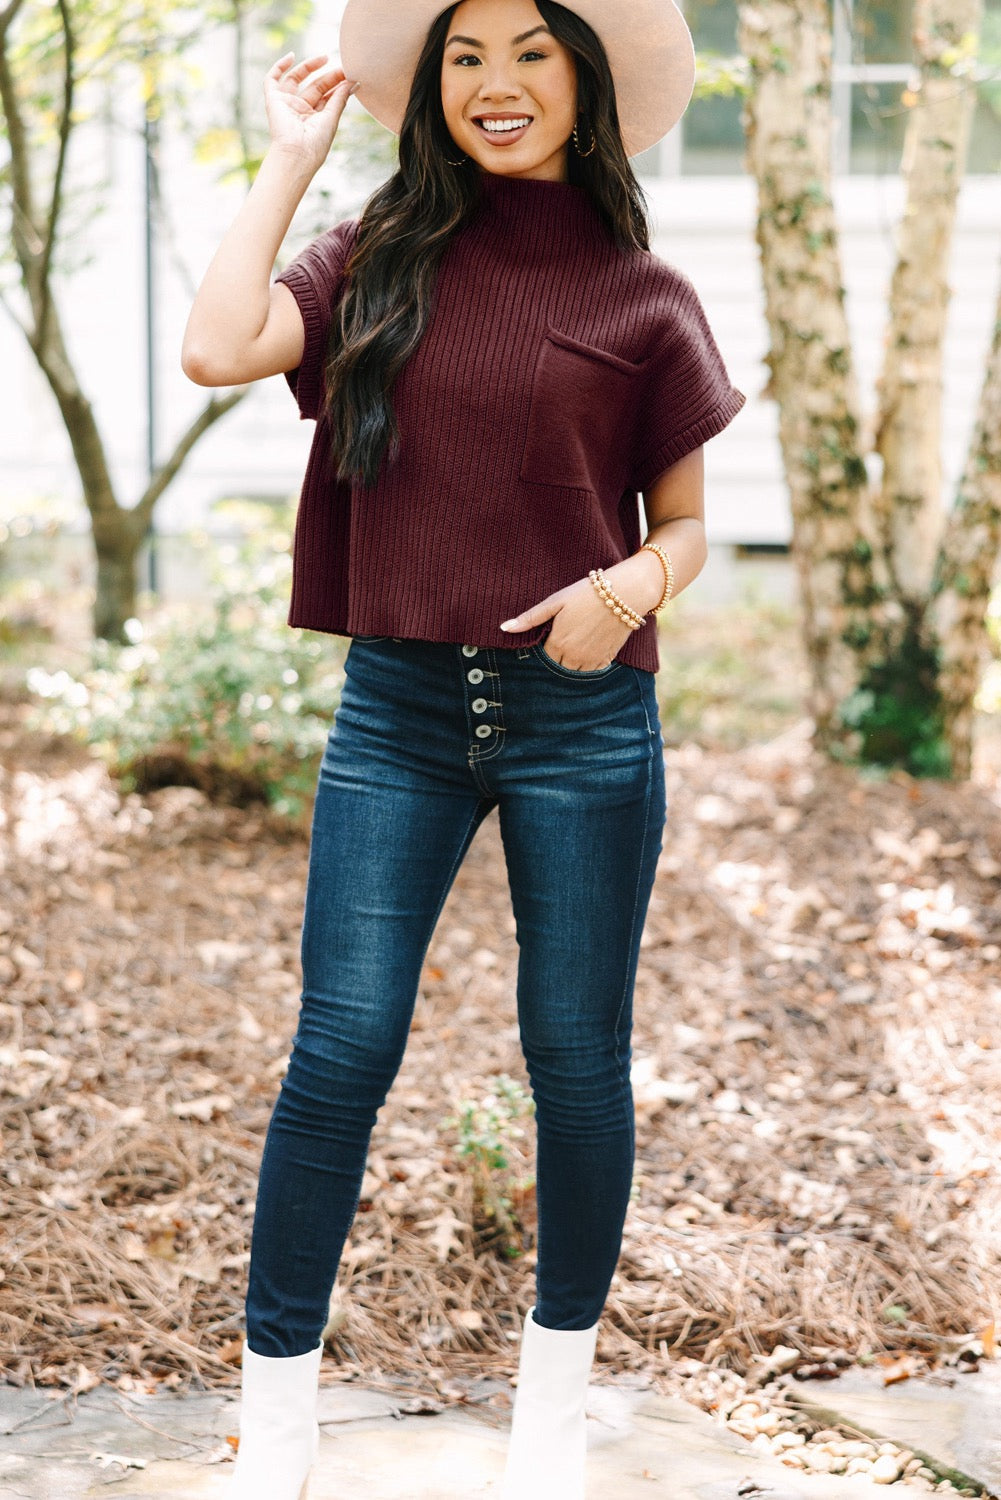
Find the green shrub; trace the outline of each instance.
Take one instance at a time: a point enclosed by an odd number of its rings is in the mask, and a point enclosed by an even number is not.
[[[34,726],[82,739],[100,753],[126,789],[144,791],[168,784],[196,785],[220,800],[242,803],[261,800],[289,817],[302,817],[315,785],[317,766],[340,694],[343,655],[327,637],[288,629],[286,618],[290,561],[285,551],[253,560],[244,552],[217,583],[208,607],[169,615],[144,632],[138,621],[129,622],[130,645],[95,642],[89,668],[76,674],[31,670],[28,687],[39,700]]]
[[[916,777],[949,777],[951,757],[945,729],[945,709],[939,684],[940,664],[937,652],[925,646],[916,628],[907,627],[895,655],[870,666],[857,688],[840,705],[841,722],[861,732],[858,760],[862,764],[903,768]]]
[[[534,1192],[535,1176],[517,1177],[512,1157],[513,1143],[524,1138],[525,1132],[518,1120],[535,1115],[534,1100],[515,1079],[504,1073],[495,1078],[495,1090],[479,1101],[467,1098],[458,1101],[457,1113],[441,1121],[440,1129],[457,1132],[457,1157],[469,1166],[473,1187],[473,1227],[481,1244],[508,1258],[516,1258],[523,1253],[523,1233],[517,1207],[529,1192]]]

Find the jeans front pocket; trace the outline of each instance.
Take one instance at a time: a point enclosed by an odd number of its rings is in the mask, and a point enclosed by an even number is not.
[[[547,653],[542,642],[538,642],[530,648],[537,658],[556,675],[568,678],[584,680],[607,677],[623,665],[618,659],[614,659],[606,666],[595,669],[579,669],[567,667]]]
[[[355,634],[350,638],[354,641],[363,644],[371,644],[391,639],[387,635],[365,634]]]
[[[541,347],[534,372],[527,433],[519,477],[529,483],[589,489],[596,494],[624,479],[630,465],[640,376],[646,364],[628,361],[550,328]]]

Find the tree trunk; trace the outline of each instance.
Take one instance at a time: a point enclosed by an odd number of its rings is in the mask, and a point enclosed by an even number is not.
[[[915,53],[920,65],[920,83],[908,121],[902,167],[906,185],[906,205],[897,238],[897,258],[892,283],[883,370],[877,385],[878,410],[874,444],[883,461],[883,486],[878,502],[879,524],[897,595],[919,608],[927,599],[944,518],[941,453],[943,344],[950,293],[948,263],[975,99],[974,83],[950,72],[949,60],[979,35],[983,0],[916,0],[913,27]]]
[[[104,446],[91,405],[81,390],[66,354],[58,310],[53,304],[48,314],[45,347],[32,347],[56,399],[71,446],[91,520],[96,562],[96,594],[94,608],[94,631],[99,638],[122,642],[125,638],[125,623],[136,614],[136,562],[147,524],[144,517],[118,504]]]
[[[804,620],[805,642],[811,669],[810,707],[818,746],[838,754],[859,749],[858,735],[841,719],[840,706],[857,689],[861,655],[883,649],[882,633],[901,618],[888,595],[860,438],[860,409],[848,328],[830,177],[831,25],[827,0],[740,0],[740,46],[750,62],[752,85],[745,110],[746,164],[758,183],[757,229],[770,337],[768,395],[778,402],[780,439],[793,516],[793,550]]]
[[[125,624],[136,615],[136,587],[138,555],[143,539],[129,519],[130,512],[120,511],[115,519],[94,528],[93,537],[96,559],[96,594],[94,608],[94,631],[99,638],[117,641],[126,640]]]
[[[969,777],[972,765],[974,707],[987,643],[985,620],[1001,557],[1001,294],[999,290],[993,333],[972,441],[955,504],[950,514],[937,560],[926,624],[929,638],[936,644],[940,662],[939,681],[945,712],[945,729],[951,753],[953,775]]]
[[[117,501],[103,440],[90,403],[83,392],[66,355],[58,309],[54,301],[50,304],[44,348],[32,341],[31,347],[56,399],[70,442],[91,522],[97,569],[94,627],[97,637],[117,641],[125,641],[124,624],[135,615],[137,560],[158,501],[204,433],[245,398],[248,387],[241,387],[220,396],[213,395],[190,423],[133,508],[124,506]]]

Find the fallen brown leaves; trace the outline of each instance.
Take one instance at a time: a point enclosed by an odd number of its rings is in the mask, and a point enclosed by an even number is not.
[[[765,744],[725,753],[686,744],[667,752],[668,832],[643,947],[635,1001],[636,1194],[599,1344],[600,1360],[668,1387],[694,1361],[769,1379],[770,1350],[819,1372],[863,1350],[888,1359],[942,1358],[987,1330],[1001,1293],[998,1092],[1001,1076],[1001,806],[997,785],[867,780],[814,754],[802,722]],[[100,1378],[131,1385],[233,1385],[239,1356],[250,1228],[261,1145],[296,1023],[305,837],[256,811],[216,808],[190,788],[121,798],[103,772],[79,753],[26,740],[10,718],[0,772],[0,1132],[0,1338],[6,1379],[86,1388]],[[499,1072],[525,1081],[513,1008],[517,952],[495,815],[478,834],[447,904],[428,956],[408,1053],[375,1133],[361,1204],[338,1277],[328,1333],[340,1378],[400,1375],[442,1392],[456,1377],[512,1372],[519,1312],[531,1302],[533,1254],[510,1263],[483,1249],[471,1223],[471,1181],[442,1123],[463,1095],[484,1093]]]

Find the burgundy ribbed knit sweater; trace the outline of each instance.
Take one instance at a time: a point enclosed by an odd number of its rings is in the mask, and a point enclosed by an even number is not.
[[[665,469],[726,427],[746,400],[732,385],[697,295],[687,276],[651,253],[618,251],[585,189],[569,183],[484,174],[481,206],[446,249],[436,285],[433,312],[422,342],[397,379],[392,397],[401,435],[401,453],[370,487],[337,483],[329,456],[329,427],[319,414],[327,333],[359,221],[345,220],[313,241],[279,276],[298,300],[307,334],[301,366],[286,376],[304,418],[318,419],[296,522],[290,625],[341,634],[376,634],[509,647],[541,640],[550,626],[511,635],[499,624],[599,567],[607,567],[635,552],[642,541],[638,497]],[[653,672],[658,667],[656,620],[650,617],[619,649],[619,660]]]

